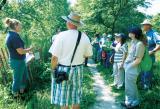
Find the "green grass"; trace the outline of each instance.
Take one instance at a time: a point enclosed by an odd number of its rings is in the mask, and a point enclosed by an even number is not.
[[[84,71],[83,88],[83,94],[82,98],[81,107],[83,109],[88,109],[88,107],[93,105],[94,104],[96,95],[95,94],[93,88],[93,82],[94,82],[92,78],[92,74],[88,68],[85,68]]]
[[[33,84],[30,90],[30,92],[25,95],[26,99],[24,100],[20,99],[13,99],[13,97],[11,95],[11,83],[12,79],[11,77],[12,73],[11,71],[7,71],[9,72],[9,81],[10,81],[6,86],[2,85],[0,85],[0,109],[55,109],[53,105],[50,104],[50,100],[51,96],[50,97],[51,85],[51,80],[50,75],[51,71],[47,68],[51,67],[49,63],[43,64],[45,63],[33,63],[32,73],[34,78]],[[85,68],[84,71],[84,76],[83,89],[83,93],[81,105],[81,109],[87,109],[88,107],[89,106],[93,104],[95,100],[95,94],[93,90],[93,84],[92,75],[88,68]]]
[[[140,85],[139,88],[139,94],[140,92],[142,102],[139,109],[160,109],[160,71],[159,73],[160,67],[160,62],[157,62],[155,66],[153,71],[154,73],[153,82],[153,86],[152,90],[147,91],[143,90],[140,89]],[[112,71],[111,69],[107,69],[100,65],[97,66],[97,67],[99,71],[100,71],[102,76],[104,77],[106,84],[107,86],[108,84],[111,88],[113,93],[116,97],[116,101],[119,102],[124,101],[124,98],[125,94],[124,89],[120,90],[118,90],[111,86],[112,83],[113,85],[113,77],[111,77]],[[160,59],[159,57],[158,60]]]

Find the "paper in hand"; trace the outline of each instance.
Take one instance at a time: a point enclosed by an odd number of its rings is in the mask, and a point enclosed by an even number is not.
[[[26,53],[26,63],[28,63],[33,59],[34,59],[35,56],[32,54]]]

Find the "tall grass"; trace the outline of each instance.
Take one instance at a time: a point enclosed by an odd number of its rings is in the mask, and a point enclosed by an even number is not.
[[[25,96],[26,99],[24,100],[20,99],[22,98],[14,99],[11,95],[11,83],[12,79],[10,77],[10,81],[7,86],[1,85],[0,86],[0,109],[55,109],[55,107],[54,106],[50,104],[50,100],[51,96],[50,94],[51,88],[51,80],[50,75],[51,71],[47,68],[51,67],[49,63],[40,63],[36,62],[38,63],[33,63],[34,68],[32,68],[33,70],[32,72],[34,79],[32,87],[29,92]],[[88,107],[89,106],[93,104],[95,100],[95,94],[93,90],[93,84],[92,75],[88,68],[85,68],[84,71],[84,75],[83,90],[83,94],[81,104],[81,108],[83,109],[87,109]],[[12,73],[11,70],[9,74],[13,74]],[[12,75],[8,75],[10,76]]]

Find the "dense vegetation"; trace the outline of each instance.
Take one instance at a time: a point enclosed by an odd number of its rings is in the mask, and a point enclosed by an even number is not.
[[[22,25],[22,32],[20,33],[24,40],[27,47],[28,47],[31,45],[35,47],[36,48],[41,48],[43,49],[43,53],[45,60],[47,59],[48,55],[48,49],[51,44],[51,38],[56,32],[58,28],[60,28],[65,29],[66,27],[64,22],[61,18],[62,15],[67,15],[69,12],[69,6],[66,0],[36,0],[32,1],[27,1],[22,4],[22,3],[11,2],[10,4],[5,5],[4,9],[1,11],[0,15],[0,19],[2,20],[6,18],[6,17],[15,18],[21,21]],[[0,29],[3,33],[5,30],[5,26],[4,28],[3,22],[0,22]]]
[[[50,104],[51,82],[50,76],[51,74],[51,70],[49,69],[50,65],[49,63],[43,63],[36,62],[32,63],[32,72],[34,80],[33,81],[32,85],[29,90],[30,91],[23,96],[18,99],[13,99],[13,97],[11,95],[11,89],[10,91],[12,78],[9,79],[10,81],[7,86],[1,85],[0,86],[0,109],[55,109],[53,105]],[[85,77],[83,84],[83,94],[82,98],[81,107],[83,109],[88,109],[86,108],[95,102],[95,95],[93,89],[93,84],[92,75],[89,69],[85,68],[84,73],[84,79]],[[11,77],[11,71],[7,71],[10,72],[7,74]]]
[[[81,13],[86,23],[86,29],[93,32],[101,32],[99,33],[105,32],[109,33],[120,32],[126,32],[127,28],[130,26],[135,25],[139,25],[143,20],[145,16],[137,10],[135,9],[139,6],[148,6],[148,3],[145,2],[145,0],[101,0],[101,2],[98,0],[78,0],[78,2],[76,6],[73,8],[77,11]]]
[[[49,63],[50,55],[48,54],[48,50],[51,44],[51,37],[56,33],[57,29],[65,30],[66,28],[64,21],[61,18],[62,15],[66,15],[72,10],[77,11],[81,14],[85,24],[81,29],[87,32],[91,36],[95,33],[99,32],[101,33],[105,32],[109,33],[120,32],[126,32],[127,28],[133,25],[138,25],[142,22],[145,17],[145,15],[141,13],[136,10],[137,6],[143,6],[147,7],[148,3],[143,2],[146,0],[83,0],[78,0],[78,3],[74,7],[70,8],[66,0],[31,0],[20,3],[12,2],[6,4],[0,12],[0,19],[2,20],[7,17],[19,19],[22,23],[22,32],[20,33],[27,47],[31,45],[35,47],[35,49],[41,49],[42,53],[42,62],[32,62],[32,71],[34,79],[32,87],[30,88],[30,92],[25,95],[26,99],[25,100],[19,99],[15,101],[10,94],[10,90],[12,78],[12,71],[8,68],[7,72],[9,83],[5,86],[0,83],[0,109],[51,109],[54,107],[50,105],[50,82],[51,84],[50,76],[51,72]],[[144,103],[140,106],[144,109],[157,109],[153,107],[159,106],[160,102],[159,101],[160,96],[158,92],[160,91],[159,83],[160,83],[159,76],[160,78],[159,72],[160,66],[157,62],[155,72],[155,79],[154,77],[155,84],[152,90],[147,92],[141,91],[143,102]],[[85,69],[84,81],[83,96],[81,107],[84,109],[87,109],[95,100],[95,95],[93,91],[93,83],[92,76],[91,72],[87,69]],[[5,33],[6,29],[4,26],[2,21],[0,21],[0,48],[5,46]],[[160,15],[156,15],[158,16],[150,17],[153,23],[153,27],[160,32]],[[109,76],[111,72],[101,67],[99,67],[106,80],[110,84],[112,80]],[[120,90],[121,95],[117,96],[117,100],[122,100],[124,94]],[[116,93],[118,91],[114,90],[112,91]],[[160,59],[159,55],[156,56]],[[0,78],[1,81],[1,75]]]

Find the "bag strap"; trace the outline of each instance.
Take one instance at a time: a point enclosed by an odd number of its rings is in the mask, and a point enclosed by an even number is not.
[[[70,67],[71,66],[74,59],[75,54],[78,46],[80,42],[82,33],[79,31],[78,32],[78,36],[75,48],[74,47],[74,51],[71,59]]]

